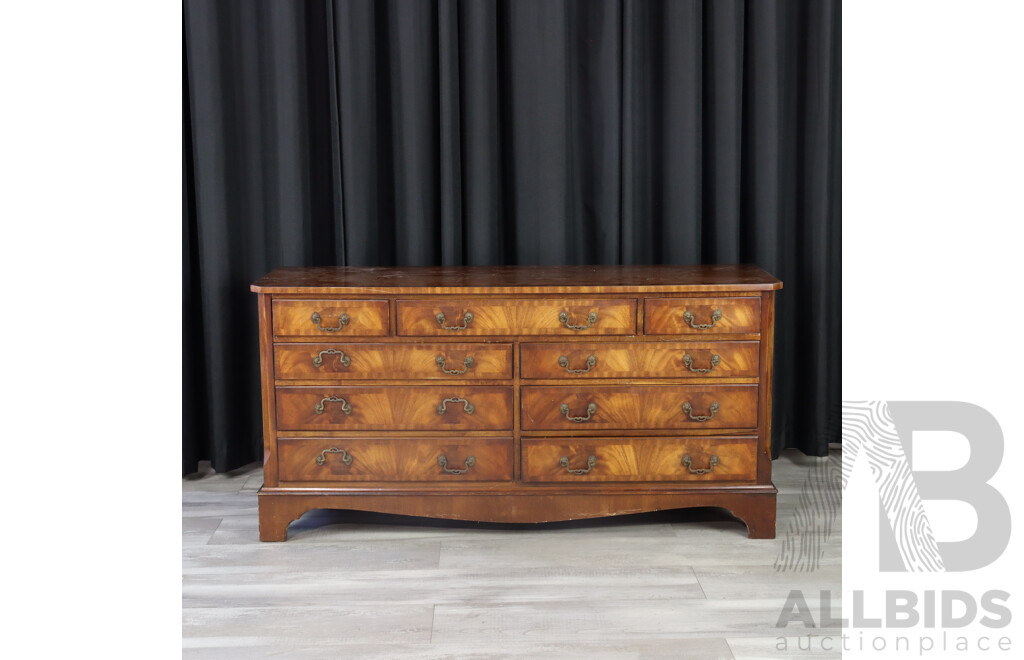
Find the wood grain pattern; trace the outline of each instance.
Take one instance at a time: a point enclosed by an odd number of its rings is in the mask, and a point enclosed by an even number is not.
[[[775,490],[771,483],[770,430],[774,292],[782,283],[752,266],[646,267],[282,269],[252,285],[259,295],[267,481],[260,492],[260,538],[282,541],[289,521],[304,509],[331,507],[499,522],[535,522],[694,506],[724,506],[746,520],[752,538],[773,537]],[[464,475],[447,474],[436,461],[442,450],[451,465],[470,468]],[[585,468],[590,455],[601,457],[588,473],[573,476],[564,470]],[[353,461],[340,463],[331,448],[345,449]],[[348,323],[338,326],[339,315],[348,314]]]
[[[277,406],[278,428],[282,430],[453,430],[512,430],[512,387],[478,386],[325,386],[319,387],[277,387]],[[466,411],[465,403],[450,402],[445,404],[445,413],[439,414],[438,405],[448,398],[464,398],[473,406],[472,414]],[[322,401],[328,397],[342,398],[351,408],[351,413],[345,414],[345,403]],[[323,403],[323,412],[317,415],[316,406]]]
[[[565,482],[570,483],[654,481],[710,482],[725,481],[755,481],[757,436],[732,436],[734,437],[642,438],[632,437],[572,439],[524,438],[522,442],[522,478],[524,482]],[[585,468],[591,455],[597,460],[587,473],[573,474],[560,461],[565,457],[571,470]],[[684,465],[683,456],[690,456],[690,466]],[[694,473],[706,469],[711,470],[704,474]]]
[[[280,478],[284,481],[438,481],[446,482],[511,481],[513,461],[512,438],[407,438],[397,442],[390,438],[349,437],[345,438],[286,438],[279,438]],[[461,475],[447,472],[437,459],[444,455],[448,470],[466,470]],[[351,459],[347,463],[338,452],[323,452],[327,449],[342,449]],[[466,463],[471,456],[473,464],[467,468]]]
[[[758,377],[759,342],[743,342],[587,343],[523,343],[521,347],[521,364],[522,376],[529,379],[658,378],[686,379],[705,378]],[[571,372],[586,369],[591,355],[594,364],[584,373]],[[559,362],[564,356],[567,367]],[[700,373],[700,369],[712,369],[706,373]]]
[[[771,481],[772,463],[772,413],[772,394],[774,335],[774,310],[775,294],[772,290],[762,294],[762,324],[761,331],[762,353],[760,365],[760,382],[765,384],[760,393],[759,406],[761,423],[759,427],[759,446],[758,479],[762,483]]]
[[[761,326],[760,298],[646,298],[645,303],[645,324],[644,333],[650,335],[663,335],[696,334],[709,335],[731,333],[758,333]],[[713,320],[715,324],[709,328],[695,328],[694,325],[710,325]],[[687,312],[692,314],[692,322],[686,319]],[[721,317],[715,322],[716,312],[721,312]]]
[[[534,292],[583,294],[591,293],[749,291],[781,289],[782,282],[757,266],[746,264],[734,265],[715,265],[539,266],[483,266],[393,267],[289,267],[277,269],[251,285],[251,291],[280,295],[300,293],[342,295],[401,295],[440,294],[454,296],[470,294],[524,294]]]
[[[401,336],[434,336],[457,337],[467,336],[558,335],[582,336],[591,335],[635,335],[636,300],[577,299],[521,300],[454,300],[397,300],[397,333]],[[444,314],[446,327],[466,325],[465,329],[449,330],[442,327],[436,319],[438,313]],[[562,312],[569,313],[568,323],[577,326],[590,326],[579,330],[568,328],[559,318]],[[592,313],[597,313],[597,320],[590,324],[587,316]],[[465,315],[468,311],[474,315],[472,321],[466,324]]]
[[[646,429],[754,429],[757,425],[757,385],[680,385],[625,386],[522,386],[522,423],[524,431],[562,430],[587,431],[596,429],[621,430]],[[708,421],[695,421],[681,409],[684,402],[690,402],[692,416],[708,416],[714,403],[718,403],[718,412]],[[562,404],[567,404],[570,417],[585,417],[590,403],[598,406],[588,421],[574,423],[559,409]]]
[[[276,379],[328,379],[332,380],[405,379],[451,380],[456,379],[512,379],[512,345],[489,343],[457,343],[415,344],[381,343],[307,344],[275,344],[274,349]],[[449,372],[465,370],[462,374],[446,373],[438,363],[438,357],[444,359],[444,369]],[[322,351],[342,351],[342,355]],[[466,358],[471,358],[472,364],[466,365]]]
[[[610,485],[601,490],[575,489],[564,485],[557,491],[528,489],[493,491],[461,491],[438,487],[432,490],[408,488],[385,493],[378,488],[371,492],[356,490],[310,491],[261,490],[259,494],[259,537],[265,541],[285,541],[289,523],[310,509],[323,508],[349,509],[448,519],[506,523],[545,522],[583,519],[659,510],[709,506],[725,508],[746,523],[750,538],[775,538],[775,530],[777,489],[770,484],[755,486],[717,486],[691,487],[686,490],[647,488],[642,492],[626,492],[620,487],[613,489]]]
[[[273,375],[267,367],[271,362],[273,348],[272,325],[272,296],[261,294],[258,298],[259,332],[261,371],[262,427],[264,443],[264,470],[265,484],[276,487],[278,478],[277,473],[276,420],[276,393]]]
[[[388,334],[388,302],[384,300],[282,300],[274,299],[273,304],[273,320],[275,336],[286,336],[317,337],[324,341],[344,341],[347,337],[358,336],[384,336]],[[348,314],[349,322],[336,331],[328,331],[320,328],[337,328],[342,314]],[[314,313],[319,314],[321,319],[319,325],[311,319]]]

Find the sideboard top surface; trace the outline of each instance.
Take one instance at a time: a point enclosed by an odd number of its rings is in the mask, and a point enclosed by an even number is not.
[[[258,293],[283,294],[295,293],[372,294],[384,291],[403,294],[510,294],[536,292],[552,293],[687,292],[720,292],[781,289],[783,283],[757,266],[745,265],[642,265],[604,266],[489,266],[391,267],[289,267],[276,269],[252,284],[251,290]]]

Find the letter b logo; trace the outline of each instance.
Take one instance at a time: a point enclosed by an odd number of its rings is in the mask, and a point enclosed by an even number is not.
[[[845,402],[843,413],[844,486],[858,456],[864,453],[880,492],[880,570],[886,571],[968,571],[984,567],[1000,557],[1009,543],[1011,524],[1010,512],[1004,497],[986,482],[994,475],[1002,460],[1004,446],[1001,428],[993,416],[981,407],[963,402],[904,401],[900,402]],[[960,434],[969,442],[970,458],[963,467],[950,471],[912,471],[912,436],[914,431],[952,431]],[[926,500],[955,500],[967,503],[976,510],[978,525],[973,537],[957,542],[936,542],[922,502]]]

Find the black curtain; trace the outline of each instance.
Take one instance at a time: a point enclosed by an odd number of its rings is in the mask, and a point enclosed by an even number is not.
[[[840,390],[840,2],[824,0],[309,0],[186,0],[184,102],[184,472],[206,458],[220,472],[261,458],[256,301],[247,286],[265,272],[283,265],[320,265],[756,263],[786,282],[777,300],[774,448],[793,447],[820,456],[837,437]]]

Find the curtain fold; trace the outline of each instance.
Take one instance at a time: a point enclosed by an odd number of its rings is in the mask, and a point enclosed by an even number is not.
[[[786,282],[777,299],[776,341],[775,450],[790,446],[820,456],[838,439],[837,414],[840,396],[840,2],[825,0],[317,0],[185,1],[183,282],[185,331],[183,471],[208,458],[217,470],[229,470],[261,456],[256,310],[249,283],[279,265],[321,265],[756,263]]]

